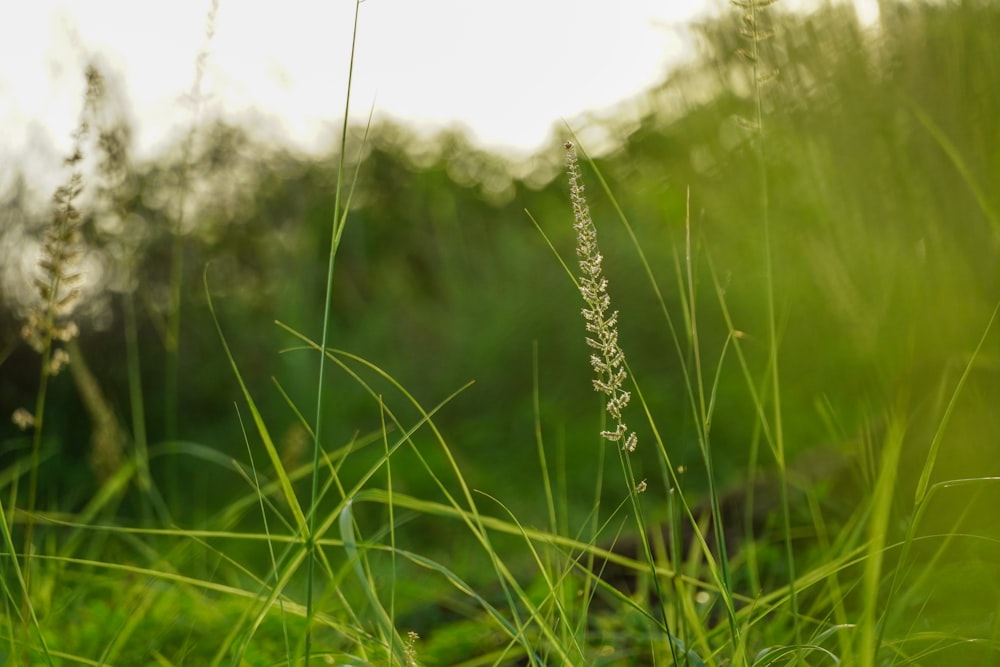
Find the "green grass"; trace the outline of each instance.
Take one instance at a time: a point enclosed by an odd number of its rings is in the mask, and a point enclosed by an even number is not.
[[[952,39],[998,17],[982,7],[885,6],[885,26],[907,25],[873,44],[836,8],[802,19],[759,4],[701,28],[711,50],[687,75],[716,91],[675,116],[647,118],[616,156],[591,159],[575,136],[569,176],[532,195],[520,231],[483,232],[439,221],[423,296],[386,262],[387,282],[364,284],[364,245],[423,248],[424,239],[401,226],[385,237],[377,228],[373,190],[403,181],[423,194],[399,202],[388,219],[414,205],[466,214],[479,209],[433,166],[420,174],[386,158],[376,126],[353,134],[345,122],[334,172],[332,206],[294,249],[323,256],[305,266],[291,319],[236,312],[215,290],[233,268],[208,263],[180,329],[181,237],[171,235],[164,360],[178,373],[206,332],[237,397],[226,437],[177,440],[168,414],[163,442],[148,438],[145,408],[158,395],[174,413],[186,378],[167,379],[166,398],[145,384],[134,300],[125,299],[126,372],[133,446],[91,496],[45,486],[61,472],[47,379],[63,322],[46,309],[35,431],[20,443],[25,454],[0,474],[0,663],[14,665],[919,665],[991,663],[1000,652],[998,542],[993,514],[1000,483],[993,461],[998,285],[995,197],[984,184],[999,171],[979,115],[957,116],[907,68],[913,58],[922,76],[989,94],[979,73],[1000,63],[993,51],[936,50],[942,68],[925,61],[918,37]],[[381,330],[406,331],[398,340],[413,366],[380,362],[346,344]],[[536,327],[529,365],[510,371],[502,340],[510,330]],[[338,324],[338,306],[364,320],[366,291],[389,293],[389,309],[374,301],[356,338]],[[425,352],[452,335],[475,353],[455,362]],[[245,351],[248,338],[275,346],[274,371]],[[701,164],[678,186],[678,149]],[[194,373],[188,388],[209,403],[212,384]],[[72,274],[65,252],[49,271],[60,280]],[[468,320],[446,318],[448,308],[469,311]],[[524,380],[492,386],[490,374]],[[475,402],[480,385],[501,387]],[[673,185],[661,188],[658,159]],[[566,394],[561,374],[580,385]],[[474,366],[477,382],[457,373]]]

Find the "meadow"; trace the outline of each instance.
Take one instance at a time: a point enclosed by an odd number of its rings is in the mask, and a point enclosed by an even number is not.
[[[59,191],[40,194],[16,178],[4,194],[0,255],[4,268],[37,256],[18,283],[5,268],[0,309],[0,409],[14,417],[0,427],[0,663],[12,665],[986,665],[1000,661],[1000,332],[1000,129],[1000,11],[989,2],[882,2],[879,25],[863,29],[848,8],[833,6],[799,16],[774,3],[739,0],[728,16],[698,25],[700,56],[614,116],[555,129],[551,147],[521,161],[489,154],[455,131],[429,139],[386,121],[344,128],[325,158],[309,158],[193,112],[190,131],[154,162],[132,161],[129,124],[116,110],[114,85],[95,65],[80,64],[87,90]]]

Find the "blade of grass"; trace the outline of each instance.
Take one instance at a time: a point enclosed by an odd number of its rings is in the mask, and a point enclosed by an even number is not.
[[[405,644],[393,625],[391,617],[382,604],[375,592],[375,585],[366,574],[362,565],[363,557],[358,550],[352,508],[353,500],[348,499],[340,513],[339,524],[341,537],[350,562],[359,581],[374,612],[388,652],[389,664],[396,660],[402,665],[405,661]]]
[[[331,318],[335,261],[346,224],[349,207],[358,178],[356,174],[346,200],[342,201],[348,128],[360,9],[363,0],[356,0],[354,13],[347,84],[341,133],[339,161],[335,188],[334,217],[330,243],[324,299],[324,306],[321,335],[319,348],[321,352],[328,348],[328,344]],[[323,402],[326,372],[326,355],[321,353],[319,359],[316,399],[313,471],[308,531],[306,535],[308,552],[306,606],[310,616],[313,605],[313,595],[312,584],[316,561],[314,550],[315,509],[319,487],[319,467],[323,433]],[[304,662],[308,666],[311,650],[311,635],[307,626],[304,654]],[[370,113],[363,143],[367,138],[371,123]],[[360,159],[356,168],[360,168]]]
[[[13,570],[15,579],[20,587],[24,596],[27,597],[27,583],[23,572],[18,561],[10,530],[5,517],[7,516],[1,499],[0,502],[0,517],[4,518],[0,523],[4,543],[8,556],[5,560]],[[44,656],[50,667],[54,667],[53,657],[49,649],[33,606],[29,599],[26,609],[32,627],[37,635]],[[12,642],[10,660],[14,661],[14,646]]]
[[[939,423],[934,435],[919,478],[915,493],[915,505],[919,506],[925,499],[929,483],[943,439],[944,433],[949,423],[958,399],[967,381],[976,360],[979,356],[1000,311],[1000,302],[994,309],[979,341],[963,371],[954,389]]]
[[[310,534],[303,511],[293,488],[278,451],[271,437],[268,429],[244,380],[223,332],[215,310],[208,284],[207,266],[203,276],[205,292],[210,314],[219,336],[225,354],[230,366],[233,371],[249,409],[255,426],[270,460],[294,518],[296,528],[302,537],[307,540]]]

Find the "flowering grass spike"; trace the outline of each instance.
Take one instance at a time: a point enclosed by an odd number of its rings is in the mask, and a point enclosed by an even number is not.
[[[636,449],[637,439],[635,432],[629,432],[621,414],[629,402],[631,394],[621,388],[627,376],[624,355],[618,343],[618,311],[609,313],[610,299],[607,290],[607,280],[602,273],[602,257],[597,242],[596,228],[591,218],[586,200],[575,147],[570,140],[564,144],[577,242],[577,253],[581,272],[579,288],[587,307],[582,310],[588,334],[587,342],[593,349],[590,360],[597,377],[593,381],[594,388],[607,396],[606,410],[615,422],[614,430],[602,431],[602,436],[612,442],[621,443],[624,450],[631,452]]]

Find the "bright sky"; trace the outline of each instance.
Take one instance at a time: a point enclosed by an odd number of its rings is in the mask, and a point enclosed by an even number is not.
[[[338,130],[343,107],[355,2],[348,0],[219,0],[213,39],[206,45],[205,26],[213,0],[174,0],[170,2],[37,0],[6,4],[0,15],[0,153],[8,158],[0,170],[10,169],[25,153],[66,153],[81,108],[84,64],[95,54],[106,76],[124,96],[141,155],[152,154],[193,117],[183,100],[194,82],[197,56],[207,45],[203,116],[277,120],[286,139],[303,148],[326,149]],[[352,99],[353,111],[363,119],[369,110],[432,129],[460,123],[478,143],[490,148],[526,154],[542,146],[554,125],[589,110],[605,109],[662,79],[667,67],[695,53],[683,25],[708,11],[735,11],[728,2],[713,0],[368,0],[361,4]],[[859,12],[870,21],[876,0],[857,0]]]

